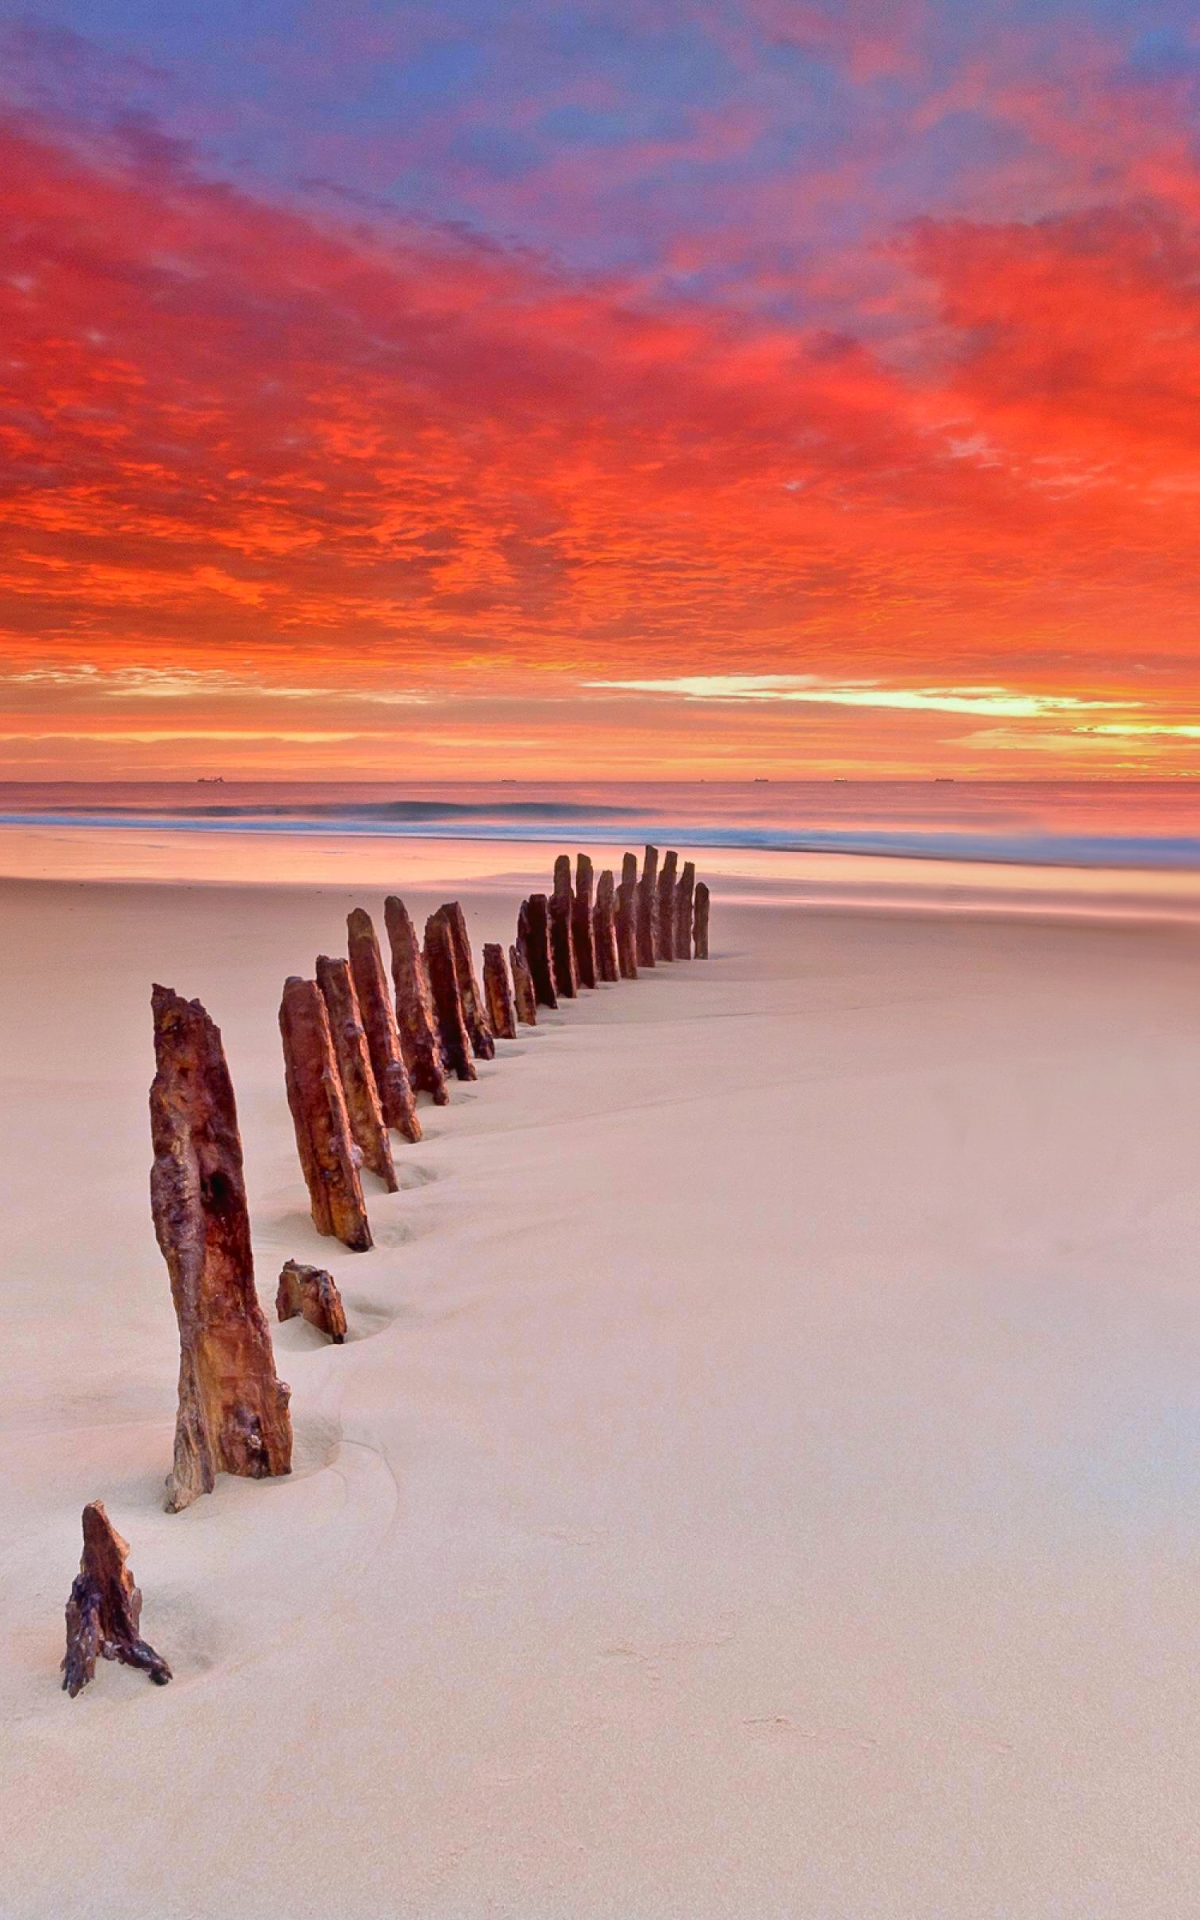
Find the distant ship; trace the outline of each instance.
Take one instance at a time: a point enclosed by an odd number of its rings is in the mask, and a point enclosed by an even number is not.
[[[224,776],[211,776],[209,777],[201,776],[197,778],[196,784],[225,784]]]

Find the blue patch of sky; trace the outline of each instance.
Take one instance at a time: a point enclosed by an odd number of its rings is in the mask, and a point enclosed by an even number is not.
[[[312,176],[329,177],[420,217],[461,222],[545,248],[585,270],[652,266],[680,234],[723,234],[749,251],[769,241],[783,267],[800,267],[815,236],[802,204],[804,176],[868,155],[870,175],[862,190],[822,206],[819,237],[827,248],[851,247],[913,212],[954,207],[962,183],[1014,156],[1022,136],[981,112],[955,112],[914,133],[913,110],[963,56],[994,43],[997,23],[991,9],[944,0],[922,37],[922,72],[851,80],[827,54],[750,31],[745,10],[731,0],[712,14],[644,11],[621,0],[579,8],[549,0],[458,0],[409,6],[354,0],[346,9],[315,0],[213,0],[203,8],[142,0],[58,0],[42,9],[8,12],[10,24],[24,18],[43,36],[42,80],[53,84],[55,30],[78,34],[96,48],[97,118],[121,104],[159,115],[166,131],[192,132],[206,167],[289,194]],[[1089,0],[1082,17],[1126,46],[1131,78],[1196,71],[1200,51],[1188,44],[1193,7]],[[595,179],[583,186],[590,218],[538,196],[505,195],[563,153],[596,160]],[[797,217],[769,235],[739,224],[755,181],[797,181]],[[725,111],[758,117],[743,141],[707,153],[683,151],[704,116]],[[1006,31],[1053,27],[1081,17],[1069,0],[1017,0],[1005,19]],[[605,155],[660,146],[633,177],[605,175]],[[701,272],[690,284],[707,291],[722,278]],[[733,34],[744,57],[731,57],[724,29]],[[138,71],[137,61],[164,71],[162,80]]]

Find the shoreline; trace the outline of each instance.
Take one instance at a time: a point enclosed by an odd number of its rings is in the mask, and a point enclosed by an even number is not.
[[[204,889],[274,887],[326,892],[350,885],[377,892],[463,888],[520,894],[547,883],[547,846],[541,841],[490,841],[460,837],[408,839],[383,836],[267,836],[188,833],[174,838],[128,831],[117,842],[90,829],[0,832],[0,884],[191,887]],[[728,907],[772,903],[819,912],[1186,924],[1200,923],[1200,873],[1162,869],[1098,869],[833,854],[803,856],[687,846],[686,850],[708,874],[714,897]],[[619,866],[623,842],[563,842],[591,853],[597,869]]]

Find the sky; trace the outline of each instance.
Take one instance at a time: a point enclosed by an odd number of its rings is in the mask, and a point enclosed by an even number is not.
[[[399,5],[327,0],[68,0],[29,11],[0,5],[0,778],[345,778],[1192,775],[1200,770],[1200,20],[1193,4],[969,4],[969,0],[531,0]]]

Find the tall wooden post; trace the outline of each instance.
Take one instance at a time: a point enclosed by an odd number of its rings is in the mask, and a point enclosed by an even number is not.
[[[599,876],[593,913],[593,944],[597,977],[604,982],[616,982],[619,977],[619,961],[614,916],[614,878],[612,870],[604,869]]]
[[[478,1058],[490,1060],[495,1057],[494,1035],[487,1016],[486,1003],[476,972],[464,913],[459,901],[444,903],[440,910],[446,917],[450,930],[463,1017],[474,1054]]]
[[[520,945],[514,944],[509,947],[509,960],[512,974],[514,1007],[518,1024],[533,1026],[537,1024],[536,997],[533,980],[524,949]]]
[[[348,961],[321,955],[316,962],[317,983],[324,999],[353,1139],[361,1153],[364,1164],[381,1179],[389,1192],[398,1188],[390,1142],[371,1065],[366,1038]]]
[[[654,968],[657,944],[655,929],[657,902],[657,876],[658,850],[648,844],[644,850],[643,869],[637,892],[637,963],[639,967]]]
[[[655,922],[655,950],[657,959],[669,962],[674,960],[675,893],[678,856],[676,851],[668,851],[664,856],[657,883]]]
[[[483,947],[483,989],[490,1028],[497,1038],[516,1038],[516,1013],[512,988],[502,945],[486,942]]]
[[[422,1138],[414,1091],[403,1056],[376,933],[370,916],[364,909],[354,909],[347,919],[349,965],[367,1042],[369,1056],[385,1122],[412,1142]]]
[[[413,1089],[429,1093],[436,1105],[448,1104],[449,1094],[430,988],[416,932],[404,903],[396,895],[385,899],[385,923],[390,943],[398,1033],[402,1053]]]
[[[167,1509],[176,1512],[213,1487],[218,1471],[263,1478],[290,1472],[292,1439],[288,1387],[277,1378],[269,1332],[256,1292],[236,1104],[219,1032],[202,1006],[156,984],[152,995],[156,1072],[149,1099],[154,1158],[151,1176],[151,1203],[156,1236],[167,1266],[180,1337],[180,1364],[173,1468],[167,1482]]]
[[[693,930],[695,959],[705,959],[709,958],[709,924],[710,898],[708,886],[702,881],[697,884],[695,889]]]
[[[619,974],[622,979],[636,979],[638,974],[637,957],[637,916],[638,886],[636,857],[627,851],[623,857],[621,882],[618,888],[615,921]]]
[[[593,866],[590,857],[581,852],[577,855],[572,924],[573,944],[580,985],[587,988],[596,988],[597,972],[593,925]]]
[[[555,859],[554,888],[549,904],[552,962],[556,992],[560,998],[575,998],[578,990],[578,978],[573,939],[573,895],[570,857],[564,854]]]
[[[675,906],[675,960],[689,960],[692,955],[692,926],[695,878],[695,867],[693,861],[686,861],[676,889]]]
[[[550,945],[549,903],[546,894],[533,894],[522,905],[518,919],[518,944],[524,953],[532,978],[537,1004],[553,1009],[558,1003],[555,987]]]
[[[427,919],[425,930],[424,959],[437,1019],[442,1055],[447,1067],[461,1080],[470,1081],[477,1077],[460,996],[453,937],[448,915],[444,908]]]
[[[285,984],[279,1016],[284,1055],[287,1096],[293,1119],[299,1156],[309,1191],[313,1221],[319,1233],[339,1238],[350,1250],[369,1251],[372,1242],[358,1171],[359,1157],[353,1141],[324,1002],[315,982],[291,976]]]

